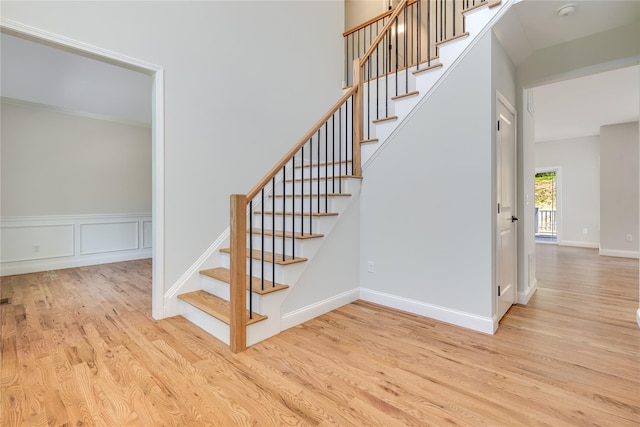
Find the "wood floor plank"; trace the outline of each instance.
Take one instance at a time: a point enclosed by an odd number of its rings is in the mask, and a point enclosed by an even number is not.
[[[638,306],[638,260],[600,257],[596,250],[539,245],[536,250],[538,291],[527,305],[516,305],[505,315],[495,336],[484,334],[359,300],[284,332],[235,355],[226,346],[180,316],[157,321],[151,319],[151,262],[147,260],[3,277],[0,296],[12,298],[12,303],[0,306],[1,344],[0,382],[1,426],[95,425],[112,426],[187,425],[191,426],[282,425],[352,426],[396,425],[531,426],[636,426],[640,424],[640,331],[634,317]]]

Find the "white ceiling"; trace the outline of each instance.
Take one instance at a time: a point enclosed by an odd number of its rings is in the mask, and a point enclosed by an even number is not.
[[[599,135],[601,125],[638,121],[640,105],[640,68],[634,66],[536,87],[533,91],[535,114],[535,141],[545,141]],[[536,50],[567,42],[640,21],[640,0],[562,0],[527,0],[515,4],[493,29],[516,66],[522,64],[530,54]],[[576,5],[575,13],[566,17],[557,16],[556,12],[560,7],[570,3]]]
[[[150,76],[121,67],[99,61],[6,34],[0,32],[0,74],[0,95],[4,97],[79,112],[132,122],[151,123],[151,110],[152,80]]]
[[[151,77],[140,73],[5,34],[0,34],[1,96],[83,112],[138,122],[151,123]],[[640,100],[638,85],[640,74],[637,66],[536,87],[534,91],[536,118],[536,140],[541,141],[570,138],[598,134],[601,125],[638,120]],[[541,0],[527,0],[516,3],[494,28],[496,33],[516,66],[524,61],[533,51],[638,21],[640,17],[640,0],[575,0],[570,2],[577,5],[576,13],[568,17],[557,17],[555,11],[569,1]]]
[[[542,86],[534,88],[535,128],[535,140],[539,142],[597,135],[600,135],[600,126],[634,121],[638,121],[640,109],[640,66],[633,66]]]
[[[516,3],[495,28],[496,33],[507,50],[516,66],[522,63],[533,51],[577,39],[636,22],[640,19],[640,0],[527,0]],[[556,16],[556,11],[561,7],[568,4],[573,4],[577,7],[574,14],[564,17]]]

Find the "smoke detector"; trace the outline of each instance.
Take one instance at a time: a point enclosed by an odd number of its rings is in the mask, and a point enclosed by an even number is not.
[[[567,4],[557,9],[556,14],[561,17],[565,17],[571,15],[575,12],[576,8],[576,4]]]

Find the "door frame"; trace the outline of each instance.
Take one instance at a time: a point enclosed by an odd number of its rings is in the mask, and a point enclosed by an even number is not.
[[[556,243],[548,243],[536,241],[534,243],[551,244],[557,244],[559,245],[562,239],[562,223],[561,192],[562,172],[560,166],[552,166],[548,167],[535,167],[535,174],[539,173],[550,172],[556,172],[556,212],[555,216],[556,224]]]
[[[514,169],[514,190],[513,211],[512,215],[518,217],[518,128],[517,130],[518,116],[517,111],[508,100],[499,90],[496,90],[495,103],[496,106],[493,121],[494,136],[496,143],[498,139],[498,129],[496,125],[499,119],[498,107],[501,103],[514,117],[513,129],[514,145],[513,161]],[[494,306],[493,310],[493,314],[495,320],[494,329],[497,329],[500,319],[498,319],[499,299],[497,288],[499,265],[499,249],[497,244],[498,222],[497,202],[494,198],[493,217],[493,243],[494,269],[492,290]],[[514,257],[514,288],[512,305],[517,303],[519,286],[518,281],[518,263],[520,255],[518,249],[518,226],[516,225],[513,232],[514,246],[516,253]],[[494,173],[496,177],[498,165],[497,158],[497,147],[494,147]],[[495,181],[494,190],[497,200],[497,178]]]
[[[151,63],[114,52],[53,33],[0,17],[0,32],[73,53],[78,55],[135,71],[151,76],[153,80],[151,101],[152,105],[152,251],[152,318],[157,319],[165,318],[164,301],[164,153],[164,68]]]

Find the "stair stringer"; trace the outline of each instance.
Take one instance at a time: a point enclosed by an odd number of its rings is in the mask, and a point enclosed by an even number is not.
[[[416,90],[420,93],[415,96],[400,99],[396,101],[388,100],[392,104],[388,114],[398,116],[397,120],[375,124],[369,124],[373,129],[371,137],[379,139],[377,143],[369,143],[361,145],[361,156],[363,168],[375,157],[377,152],[382,149],[419,106],[424,103],[441,83],[487,31],[490,31],[493,26],[508,10],[516,0],[503,0],[499,5],[492,7],[487,5],[465,12],[465,29],[470,35],[445,42],[439,46],[439,59],[435,62],[443,65],[440,67],[413,75],[408,90]],[[365,120],[369,119],[365,111]],[[367,92],[365,85],[365,97]],[[365,99],[365,105],[369,100]],[[375,104],[370,108],[375,108]]]

